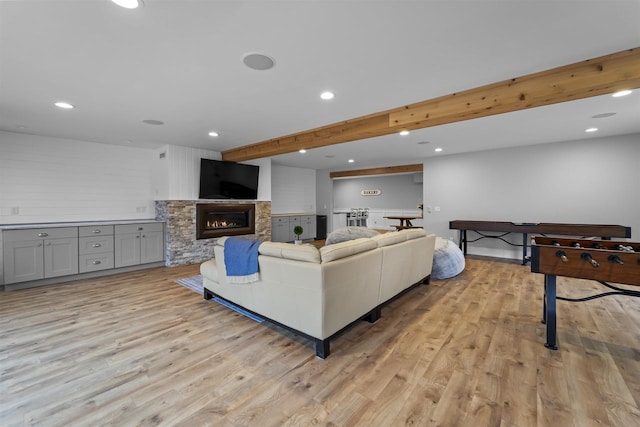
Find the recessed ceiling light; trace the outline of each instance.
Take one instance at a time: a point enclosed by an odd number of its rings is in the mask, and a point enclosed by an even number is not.
[[[304,153],[302,154],[306,153],[306,150],[305,149],[301,149],[300,148],[299,153]]]
[[[352,163],[356,160],[353,159],[350,159],[349,158],[348,163]]]
[[[399,135],[404,136],[409,135],[410,132],[407,130],[403,130],[399,132]]]
[[[612,95],[614,97],[620,97],[628,95],[632,93],[632,90],[622,90],[617,92]]]
[[[162,125],[165,123],[162,121],[150,119],[147,119],[142,121],[143,123],[151,125]]]
[[[438,147],[439,148],[435,148],[434,151],[437,152],[442,152],[443,150],[442,148]]]
[[[56,106],[63,109],[73,109],[74,107],[75,106],[71,104],[66,102],[56,102],[55,105]]]
[[[265,55],[257,53],[246,53],[242,59],[244,64],[248,67],[252,69],[261,71],[268,70],[274,67],[275,61],[271,58]]]
[[[141,1],[135,0],[112,0],[113,3],[124,8],[130,9],[134,9],[138,7],[140,5]]]
[[[594,127],[592,127],[587,129],[584,131],[589,133],[598,131],[598,128]]]
[[[605,113],[597,114],[591,117],[594,118],[603,118],[610,117],[616,115],[616,113],[614,112],[608,112],[610,113]]]
[[[321,93],[320,97],[324,100],[330,100],[334,98],[335,96],[334,92],[326,91],[322,93]]]
[[[215,131],[212,131],[208,133],[209,136],[214,137],[218,137],[219,135],[219,133]]]

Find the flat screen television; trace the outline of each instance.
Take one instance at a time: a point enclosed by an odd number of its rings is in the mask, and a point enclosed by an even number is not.
[[[221,161],[201,158],[201,162],[199,196],[200,199],[235,199],[256,200],[258,189],[259,166],[238,163],[226,161]]]

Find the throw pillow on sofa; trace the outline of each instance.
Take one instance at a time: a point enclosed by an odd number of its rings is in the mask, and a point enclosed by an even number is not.
[[[361,238],[365,238],[372,237],[379,234],[376,230],[365,227],[343,227],[335,230],[328,235],[326,240],[325,245],[328,245]]]

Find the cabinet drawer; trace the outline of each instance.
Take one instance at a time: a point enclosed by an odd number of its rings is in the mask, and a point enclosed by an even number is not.
[[[63,228],[39,228],[15,230],[5,230],[3,233],[3,240],[6,242],[37,240],[63,238],[72,238],[78,236],[78,227],[65,227]]]
[[[147,223],[129,224],[115,225],[115,234],[124,234],[142,232],[163,231],[163,222],[158,222],[154,223]]]
[[[272,217],[272,223],[289,223],[289,217]]]
[[[79,257],[79,273],[83,273],[96,271],[114,268],[114,258],[113,253],[103,254],[81,255]]]
[[[301,220],[301,217],[299,216],[292,216],[290,217],[289,218],[289,222],[292,223],[296,222],[295,223],[299,224]]]
[[[113,252],[114,246],[113,236],[99,236],[95,237],[79,237],[79,252],[81,255],[92,254],[104,253],[109,252]]]
[[[113,225],[101,225],[99,226],[83,226],[79,227],[79,237],[99,236],[102,235],[113,235],[114,230]]]

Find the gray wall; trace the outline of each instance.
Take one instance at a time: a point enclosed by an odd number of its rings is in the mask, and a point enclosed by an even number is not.
[[[440,206],[440,212],[425,213],[425,229],[445,238],[458,235],[447,227],[451,219],[526,222],[552,222],[618,224],[632,227],[632,239],[640,241],[640,133],[608,138],[599,138],[429,158],[424,161],[424,205]],[[520,250],[494,240],[485,239],[469,246],[471,253],[516,258],[520,256]],[[513,236],[510,240],[520,244],[522,236]]]
[[[367,207],[373,209],[393,209],[416,210],[419,203],[422,203],[423,187],[421,178],[416,179],[414,174],[405,174],[403,175],[386,175],[356,178],[335,179],[333,183],[333,204],[335,209],[341,209],[355,207]],[[378,196],[361,196],[361,191],[366,189],[379,189],[382,193]]]

